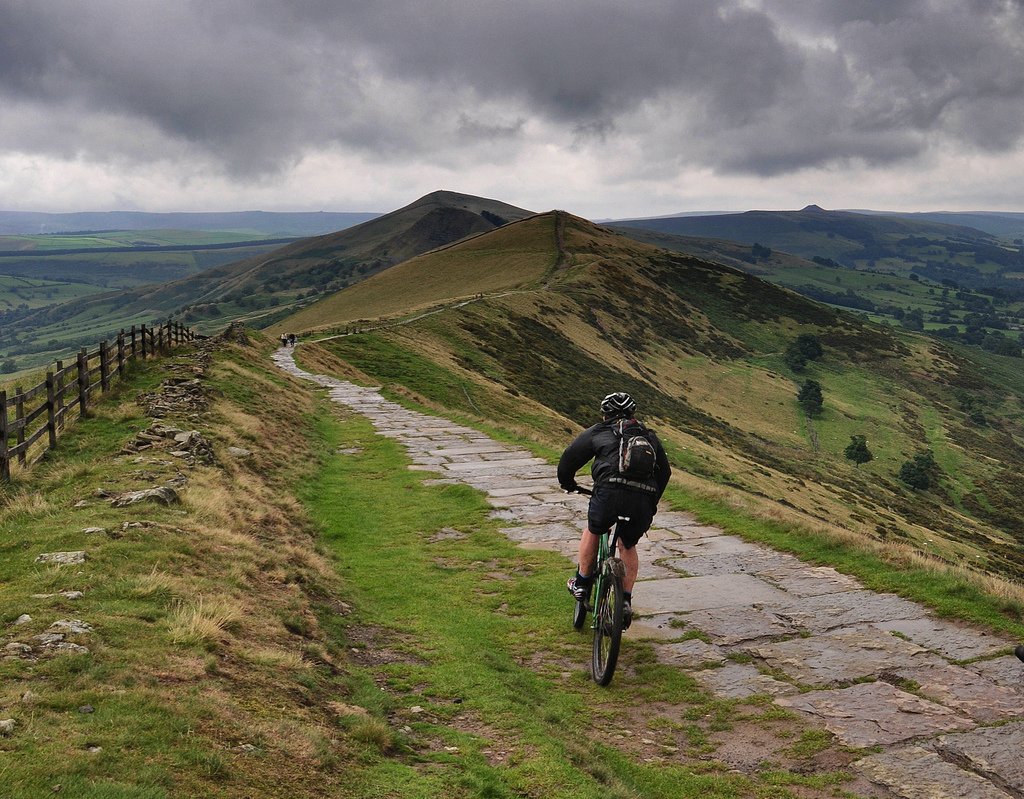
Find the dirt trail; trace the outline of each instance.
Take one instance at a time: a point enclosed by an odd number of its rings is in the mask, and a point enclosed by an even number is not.
[[[1024,797],[1024,666],[1012,654],[1014,642],[937,618],[925,608],[891,594],[878,594],[831,568],[810,566],[793,557],[701,525],[686,514],[662,510],[640,548],[642,570],[632,604],[639,617],[626,636],[655,640],[659,660],[688,670],[705,688],[724,698],[772,697],[775,705],[794,711],[851,749],[876,749],[874,753],[844,765],[857,776],[841,790],[858,795],[917,797]],[[461,482],[485,491],[495,516],[512,524],[505,533],[524,547],[549,549],[566,554],[568,574],[585,521],[586,498],[558,491],[554,468],[520,448],[497,442],[470,428],[402,408],[380,396],[378,390],[298,369],[288,348],[272,356],[282,369],[327,388],[331,399],[369,417],[379,433],[403,443],[416,469],[440,474],[436,482]],[[752,722],[743,734],[723,737],[713,759],[754,771],[766,759],[779,760],[782,744]],[[651,740],[610,730],[605,733],[644,759],[665,756],[664,747]],[[654,708],[631,708],[638,720]],[[683,633],[693,630],[700,636],[680,642]]]

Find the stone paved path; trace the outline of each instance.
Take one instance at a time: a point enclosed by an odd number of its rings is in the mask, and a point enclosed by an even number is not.
[[[1015,643],[937,618],[922,607],[892,594],[876,594],[832,568],[809,566],[796,558],[701,525],[687,514],[662,510],[640,545],[641,575],[634,592],[634,609],[640,615],[626,635],[665,641],[656,645],[661,661],[687,668],[712,692],[728,699],[770,694],[778,704],[814,718],[846,746],[883,748],[853,765],[865,777],[903,797],[1024,797],[1024,666],[1010,653]],[[496,441],[473,429],[412,411],[382,398],[377,389],[360,387],[333,377],[309,374],[296,367],[290,349],[283,348],[272,356],[281,369],[326,388],[331,399],[369,417],[379,433],[403,443],[416,469],[441,475],[427,482],[464,483],[486,492],[494,516],[508,522],[507,535],[524,547],[562,552],[574,564],[580,534],[585,525],[586,497],[561,493],[552,467],[523,449]],[[681,622],[711,639],[679,642]]]

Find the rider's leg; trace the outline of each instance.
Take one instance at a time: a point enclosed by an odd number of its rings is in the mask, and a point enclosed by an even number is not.
[[[627,592],[631,592],[638,576],[639,564],[639,560],[636,547],[627,549],[620,544],[618,547],[618,554],[624,565],[626,574],[623,583],[623,589]]]
[[[599,547],[599,537],[591,533],[588,526],[584,531],[580,541],[579,551],[578,566],[579,573],[587,577],[591,577],[594,575]]]

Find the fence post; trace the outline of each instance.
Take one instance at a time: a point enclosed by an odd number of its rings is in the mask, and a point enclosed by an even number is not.
[[[0,479],[5,480],[10,480],[10,468],[8,456],[8,434],[7,411],[7,398],[6,391],[0,389]]]
[[[141,358],[145,360],[147,353],[147,344],[146,337],[147,329],[145,324],[141,324]]]
[[[64,414],[62,413],[64,406],[64,379],[65,375],[64,371],[63,362],[58,360],[56,363],[57,372],[56,383],[56,401],[55,412],[59,428],[63,430],[64,424]]]
[[[57,444],[57,426],[56,403],[54,374],[47,371],[46,378],[47,408],[47,426],[49,445],[50,450],[54,449]]]
[[[77,358],[78,372],[78,398],[80,413],[80,417],[86,417],[88,412],[87,407],[88,402],[89,380],[87,351],[84,347],[79,353]]]
[[[101,389],[102,393],[106,393],[109,389],[109,362],[108,341],[102,341],[100,347],[100,371]]]
[[[125,345],[124,347],[125,334],[124,329],[121,329],[117,339],[117,375],[119,379],[123,378],[125,359]]]
[[[24,444],[25,436],[25,429],[23,424],[25,415],[23,389],[20,385],[15,388],[15,417],[18,422],[22,422],[18,427],[16,434],[16,440],[19,448]],[[18,460],[23,466],[26,461],[26,455],[23,450],[18,452]]]
[[[137,358],[136,343],[136,327],[137,326],[133,325],[130,331],[131,343],[131,357],[133,360]]]

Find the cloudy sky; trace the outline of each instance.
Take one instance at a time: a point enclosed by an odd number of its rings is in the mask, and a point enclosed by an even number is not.
[[[800,208],[812,202],[827,208],[1024,211],[1024,0],[400,0],[0,0],[0,210],[129,210],[162,211],[293,210],[390,211],[438,188],[482,195],[538,211],[560,208],[595,220],[693,211]]]

